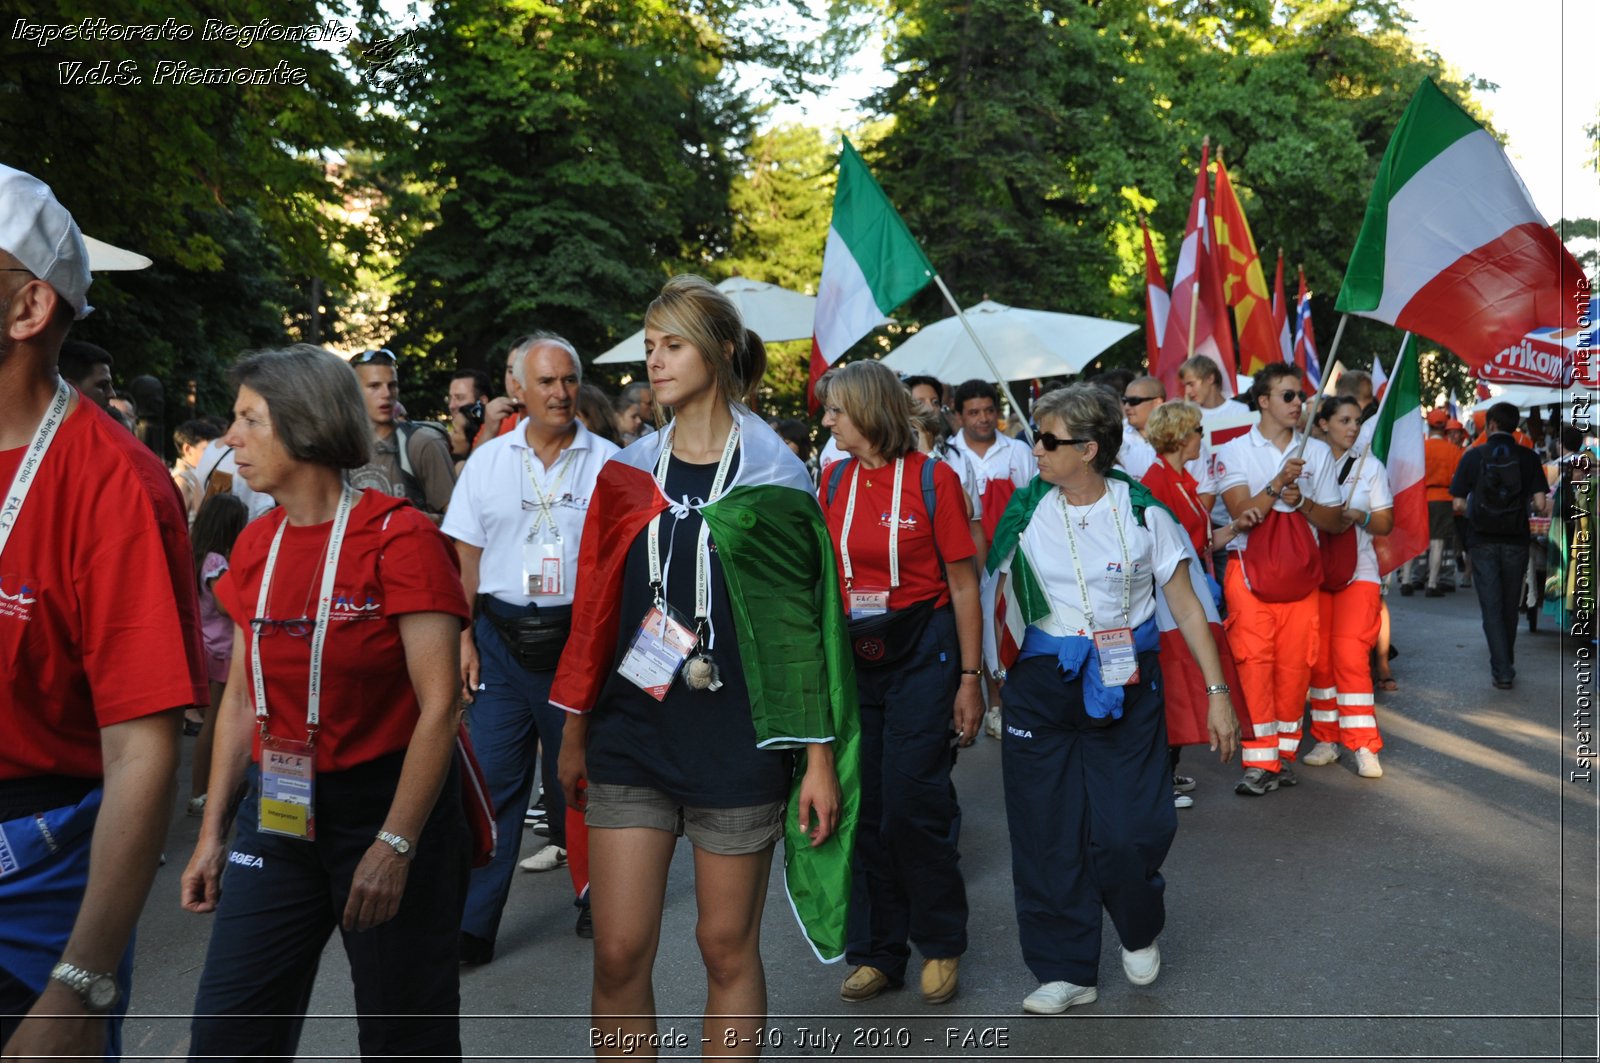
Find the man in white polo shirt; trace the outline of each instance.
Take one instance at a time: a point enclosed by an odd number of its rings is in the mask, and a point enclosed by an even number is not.
[[[575,417],[582,365],[570,342],[549,333],[535,333],[514,348],[508,360],[525,402],[525,416],[515,430],[485,442],[469,458],[454,489],[442,530],[456,540],[465,592],[475,604],[475,623],[462,634],[462,666],[469,731],[496,809],[498,842],[492,862],[472,872],[462,927],[462,963],[479,964],[492,959],[497,931],[518,859],[524,814],[533,788],[537,745],[542,743],[545,804],[548,811],[551,844],[535,856],[538,870],[552,870],[566,863],[565,806],[555,772],[565,714],[548,704],[549,688],[568,632],[581,533],[599,469],[619,448],[589,432]],[[579,915],[579,934],[586,934],[587,907]]]
[[[1165,401],[1165,388],[1160,380],[1151,376],[1141,376],[1130,382],[1121,397],[1121,405],[1124,418],[1123,442],[1118,454],[1118,464],[1135,480],[1141,479],[1144,474],[1157,459],[1157,455],[1145,438],[1145,432],[1151,413]]]
[[[1255,797],[1298,781],[1292,769],[1301,739],[1301,724],[1318,640],[1321,569],[1314,531],[1337,533],[1350,526],[1327,445],[1318,440],[1304,440],[1298,429],[1304,403],[1297,369],[1279,362],[1259,371],[1253,387],[1260,421],[1245,434],[1224,444],[1217,453],[1214,472],[1221,496],[1234,518],[1250,508],[1271,512],[1257,529],[1239,535],[1227,545],[1235,563],[1228,564],[1224,583],[1229,613],[1229,634],[1251,724],[1242,739],[1245,773],[1235,792]],[[1283,543],[1271,555],[1264,553],[1267,542]]]
[[[954,402],[962,424],[961,430],[952,437],[952,445],[969,458],[979,477],[978,492],[982,501],[982,523],[986,541],[992,541],[995,530],[1013,493],[1029,484],[1038,470],[1030,445],[1022,440],[1002,435],[997,431],[999,399],[997,387],[988,381],[973,378],[956,387]]]

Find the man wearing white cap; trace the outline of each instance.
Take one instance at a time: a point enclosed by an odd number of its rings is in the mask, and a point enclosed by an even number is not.
[[[182,709],[205,702],[194,585],[183,508],[176,487],[155,455],[58,375],[58,353],[73,320],[87,315],[90,278],[82,236],[71,216],[40,180],[0,164],[0,490],[0,676],[0,871],[0,1041],[7,1056],[120,1056],[121,1017],[127,1008],[134,928],[158,865],[175,788]]]

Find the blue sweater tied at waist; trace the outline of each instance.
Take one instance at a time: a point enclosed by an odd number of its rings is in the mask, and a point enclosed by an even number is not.
[[[1017,658],[1019,662],[1032,657],[1055,656],[1064,681],[1070,681],[1082,674],[1085,709],[1089,717],[1096,719],[1121,719],[1123,712],[1124,688],[1120,686],[1107,687],[1102,683],[1098,654],[1094,652],[1093,638],[1084,636],[1053,636],[1030,624],[1026,629],[1022,646]],[[1159,649],[1159,629],[1153,617],[1134,629],[1134,643],[1137,653],[1153,652]]]

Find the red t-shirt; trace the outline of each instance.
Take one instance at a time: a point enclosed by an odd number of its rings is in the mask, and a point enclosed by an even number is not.
[[[442,612],[469,619],[456,557],[448,539],[409,502],[368,489],[352,509],[336,575],[329,632],[324,646],[319,731],[315,745],[317,771],[342,771],[407,747],[420,713],[396,619],[405,613]],[[312,639],[272,629],[261,641],[262,672],[267,696],[269,734],[304,741]],[[330,523],[286,528],[275,567],[265,616],[280,620],[315,617],[325,550],[333,527]],[[257,636],[248,618],[255,618],[262,577],[273,537],[287,516],[278,510],[252,522],[240,536],[230,558],[230,570],[214,585],[217,599],[244,630],[244,667],[254,713],[254,689],[250,679],[251,647]],[[259,760],[259,734],[253,744],[253,756]]]
[[[53,775],[98,779],[103,774],[99,728],[177,708],[207,703],[194,572],[183,505],[174,481],[153,453],[93,403],[78,397],[40,465],[0,563],[0,780]],[[9,489],[26,446],[0,452],[0,493]]]
[[[934,487],[937,513],[930,526],[922,493],[922,467],[929,459],[922,453],[907,454],[902,481],[898,546],[900,585],[890,594],[889,609],[900,609],[933,598],[942,606],[949,601],[949,590],[939,557],[947,564],[970,558],[975,554],[963,490],[955,471],[942,462],[935,462]],[[849,501],[852,476],[859,476],[856,505],[849,543],[855,588],[890,588],[889,532],[894,476],[893,463],[870,471],[861,468],[851,459],[846,465],[831,506],[827,502],[827,477],[819,492],[840,570],[841,590],[849,607],[839,542]],[[932,547],[937,536],[938,555]]]
[[[1199,557],[1204,560],[1209,551],[1210,519],[1199,500],[1197,480],[1184,469],[1175,469],[1163,458],[1159,458],[1148,468],[1141,481],[1156,498],[1170,509],[1190,538]]]

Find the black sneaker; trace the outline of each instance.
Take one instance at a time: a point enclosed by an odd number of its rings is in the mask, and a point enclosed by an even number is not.
[[[494,952],[494,943],[470,933],[461,932],[459,942],[459,963],[463,966],[475,966],[487,964],[492,960]]]
[[[1253,767],[1246,770],[1242,779],[1236,784],[1235,793],[1243,796],[1262,796],[1278,788],[1279,780],[1277,775],[1260,768]]]
[[[1413,595],[1415,589],[1411,583],[1401,583],[1399,586],[1400,594],[1403,596],[1409,596]]]
[[[1197,784],[1194,778],[1178,774],[1174,774],[1172,778],[1172,785],[1175,793],[1189,793],[1196,789]]]
[[[1425,590],[1424,596],[1428,598],[1437,598],[1446,596],[1444,591],[1436,587],[1430,587]]]
[[[1289,764],[1285,762],[1280,765],[1280,769],[1277,774],[1278,784],[1283,787],[1290,787],[1297,786],[1300,780],[1297,775]]]
[[[594,935],[591,907],[585,906],[580,909],[576,923],[575,932],[578,937],[586,939],[592,939]]]

